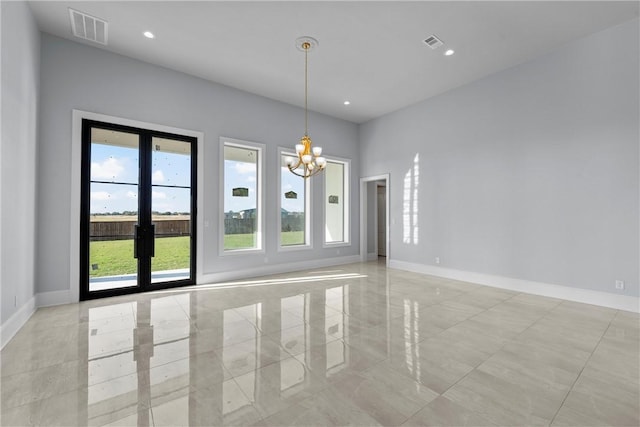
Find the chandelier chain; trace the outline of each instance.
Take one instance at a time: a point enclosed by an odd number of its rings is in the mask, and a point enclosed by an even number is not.
[[[305,51],[305,135],[308,135],[308,64],[307,60],[308,56],[309,44],[305,43],[303,47],[304,47]]]
[[[308,134],[308,53],[313,47],[317,45],[317,40],[310,37],[301,37],[296,40],[296,45],[298,49],[304,51],[305,56],[304,61],[304,112],[305,128],[304,135],[296,146],[296,157],[287,156],[283,159],[291,173],[306,179],[321,172],[326,168],[327,162],[325,158],[321,156],[322,152],[322,147],[312,147],[312,141]]]

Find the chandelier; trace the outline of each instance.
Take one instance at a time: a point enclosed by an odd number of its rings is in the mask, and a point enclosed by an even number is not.
[[[308,52],[318,45],[318,41],[312,37],[301,37],[296,40],[296,47],[305,53],[305,85],[304,100],[305,122],[305,132],[299,143],[295,147],[297,158],[289,156],[285,158],[286,165],[293,174],[306,178],[310,177],[324,170],[326,166],[326,159],[321,157],[322,151],[322,147],[312,147],[312,141],[308,134],[308,69],[307,60]]]

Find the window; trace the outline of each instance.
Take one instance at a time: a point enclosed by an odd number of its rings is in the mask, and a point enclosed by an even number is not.
[[[327,165],[324,172],[325,186],[325,198],[324,202],[325,208],[325,245],[344,244],[349,243],[349,193],[348,189],[349,177],[349,162],[327,159]]]
[[[310,246],[310,194],[309,180],[295,175],[291,173],[286,165],[286,157],[289,156],[295,157],[295,154],[280,150],[279,154],[280,168],[280,192],[279,197],[280,217],[280,247],[284,248],[306,246]]]
[[[263,229],[262,198],[263,145],[259,144],[228,139],[222,139],[223,175],[223,209],[222,222],[223,236],[221,253],[229,253],[263,249]]]

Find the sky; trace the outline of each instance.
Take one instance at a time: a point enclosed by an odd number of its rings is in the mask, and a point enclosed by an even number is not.
[[[225,160],[225,185],[224,212],[232,211],[237,212],[248,209],[254,209],[256,206],[256,164],[254,163]],[[302,212],[304,209],[304,180],[300,177],[293,175],[285,166],[281,170],[282,191],[280,195],[281,199],[281,207],[290,212]],[[232,188],[243,187],[249,189],[249,197],[237,197],[232,196]],[[297,199],[285,199],[283,194],[289,191],[295,191],[298,195]],[[263,187],[267,190],[266,198],[275,196],[273,187],[267,184]]]
[[[106,184],[91,183],[91,214],[130,211],[137,211],[138,199],[137,189],[138,177],[138,149],[93,143],[91,153],[91,180],[124,182],[133,185]],[[188,212],[190,208],[190,190],[186,188],[166,188],[159,185],[186,186],[187,188],[190,184],[190,156],[185,155],[154,151],[152,155],[152,211]]]
[[[137,211],[138,199],[137,191],[138,175],[138,149],[93,143],[91,153],[91,181],[112,181],[131,184],[127,185],[91,183],[91,214],[130,211]],[[160,212],[189,212],[189,188],[162,188],[161,185],[183,186],[188,187],[190,178],[190,156],[186,155],[154,151],[152,155],[152,210]],[[225,181],[224,212],[231,210],[235,212],[256,207],[256,164],[252,163],[225,160]],[[282,208],[292,212],[300,212],[304,210],[304,180],[290,173],[287,168],[282,168],[281,173],[282,190],[280,195]],[[232,188],[245,187],[249,189],[249,197],[232,197]],[[291,190],[298,194],[298,199],[284,199],[284,193]],[[266,197],[275,197],[273,186],[267,184],[264,187],[267,192]]]

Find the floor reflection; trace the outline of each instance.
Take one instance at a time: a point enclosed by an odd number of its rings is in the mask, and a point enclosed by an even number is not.
[[[582,425],[591,420],[603,425],[638,425],[638,385],[625,380],[637,377],[639,315],[385,268],[383,264],[368,263],[211,286],[177,289],[39,309],[1,352],[0,425],[126,426],[209,425],[551,425],[555,416],[565,424]],[[611,410],[612,397],[619,403]]]
[[[389,335],[385,329],[389,323],[385,312],[376,314],[375,321],[368,320],[366,306],[375,293],[380,304],[388,304],[386,282],[382,280],[377,288],[362,289],[368,276],[331,270],[327,272],[325,282],[321,271],[305,276],[282,279],[283,287],[259,286],[259,281],[252,281],[253,288],[224,287],[217,289],[138,295],[129,302],[111,304],[106,300],[85,305],[87,323],[82,324],[79,336],[87,339],[87,366],[86,425],[125,424],[149,425],[226,424],[244,424],[254,422],[305,399],[331,384],[331,380],[350,367],[350,339],[353,334],[373,325],[382,327],[373,338],[377,342]],[[353,367],[357,371],[363,367],[360,356]],[[278,279],[268,279],[265,284],[272,284]]]

